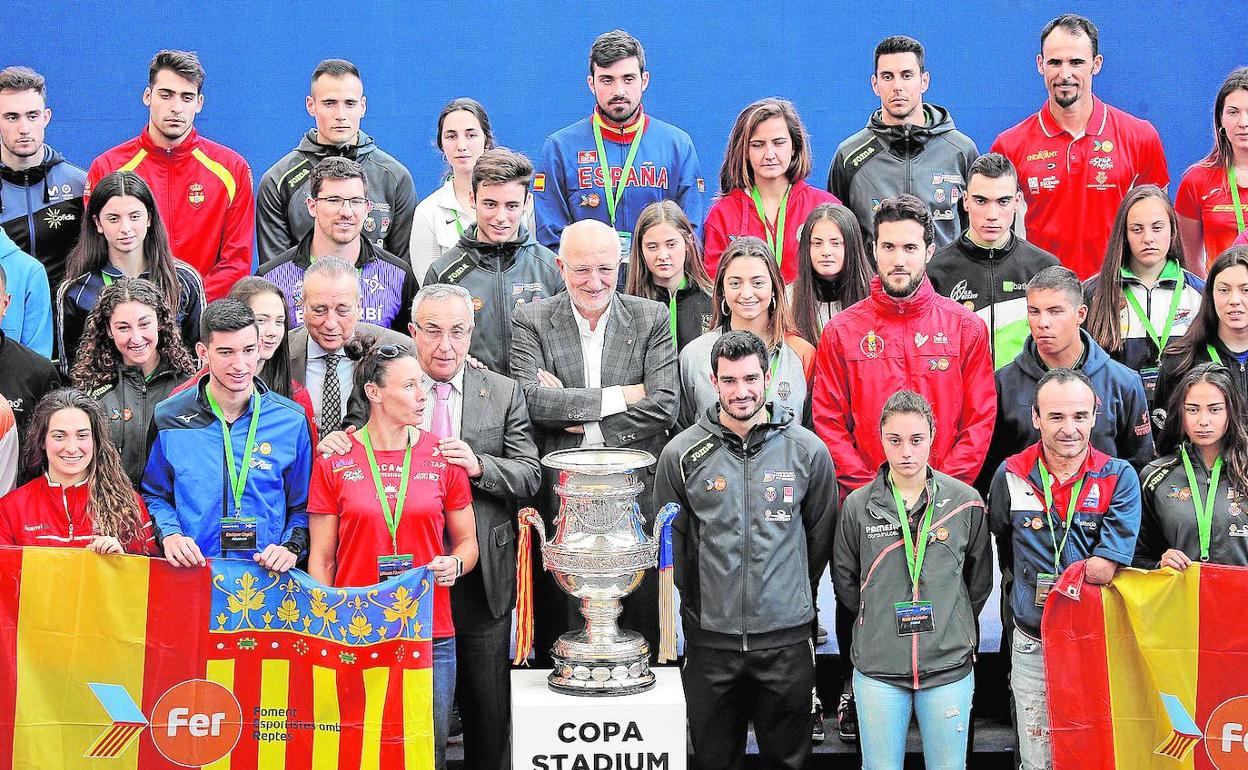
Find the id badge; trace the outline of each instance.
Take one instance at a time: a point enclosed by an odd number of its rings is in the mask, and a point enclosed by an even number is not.
[[[617,231],[620,241],[620,251],[621,257],[624,262],[628,262],[631,254],[631,246],[632,234],[624,231]]]
[[[400,575],[413,567],[413,554],[400,554],[398,555],[382,555],[378,557],[378,569],[379,583]]]
[[[934,621],[931,601],[896,602],[895,607],[898,636],[907,636],[930,632],[934,630]]]
[[[258,549],[257,531],[258,519],[254,517],[245,517],[238,516],[221,518],[221,548],[222,552],[231,551],[254,551]]]
[[[1147,395],[1151,398],[1155,391],[1159,375],[1159,367],[1146,367],[1139,370]]]
[[[1058,576],[1051,573],[1037,573],[1035,600],[1035,606],[1043,607],[1050,592],[1057,582]]]

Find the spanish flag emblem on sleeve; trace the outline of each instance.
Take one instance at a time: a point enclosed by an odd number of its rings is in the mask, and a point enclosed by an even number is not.
[[[423,567],[363,590],[321,586],[301,572],[272,573],[247,560],[215,560],[205,569],[177,569],[160,560],[128,556],[101,556],[82,549],[0,548],[0,766],[16,770],[205,767],[215,770],[256,770],[281,767],[415,770],[432,767],[432,578]]]
[[[533,192],[544,192],[546,184],[546,175],[543,173],[538,173],[534,176],[533,183]]]

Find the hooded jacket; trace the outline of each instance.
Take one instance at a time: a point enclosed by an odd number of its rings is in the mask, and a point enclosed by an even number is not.
[[[21,250],[38,260],[46,270],[50,287],[57,287],[62,279],[68,254],[76,244],[81,230],[81,219],[84,209],[83,195],[86,182],[86,171],[67,161],[59,152],[45,144],[43,150],[44,158],[40,164],[24,170],[11,169],[0,163],[0,224]]]
[[[149,429],[157,404],[166,399],[189,376],[173,369],[166,360],[161,360],[148,378],[144,376],[141,367],[118,366],[116,381],[96,389],[91,394],[98,401],[107,420],[112,440],[121,456],[123,467],[132,484],[137,488],[140,484],[149,454]]]
[[[149,184],[168,234],[173,255],[191,266],[203,279],[203,289],[207,302],[223,298],[237,281],[251,273],[253,236],[255,227],[251,170],[245,160],[234,150],[204,138],[194,128],[173,150],[156,146],[145,127],[138,136],[105,152],[90,165],[86,195],[107,174],[124,168],[134,171]]]
[[[767,419],[752,428],[745,440],[719,423],[717,406],[706,410],[694,425],[677,435],[662,451],[656,474],[655,501],[660,505],[675,501],[682,507],[672,526],[675,583],[680,592],[684,636],[690,645],[742,651],[780,647],[810,640],[815,615],[812,590],[830,556],[838,506],[834,469],[826,449],[814,434],[797,424],[791,411],[774,403],[767,406]]]
[[[864,128],[841,143],[830,166],[827,189],[855,213],[864,232],[869,236],[874,230],[872,219],[875,209],[883,199],[905,193],[914,195],[927,204],[933,215],[938,248],[955,241],[967,224],[960,200],[965,194],[967,169],[979,154],[973,141],[957,129],[948,110],[938,105],[925,103],[926,125],[888,125],[882,121],[882,109],[875,111]]]
[[[0,228],[0,264],[5,274],[5,292],[11,296],[11,303],[0,324],[0,328],[9,336],[48,359],[52,354],[52,315],[50,291],[47,274],[43,266],[34,258],[20,249],[4,230]]]
[[[370,135],[360,130],[357,144],[345,147],[322,144],[316,141],[316,129],[310,129],[295,148],[266,171],[260,182],[256,204],[256,235],[261,265],[275,259],[298,244],[312,229],[313,221],[305,202],[310,196],[310,176],[313,166],[328,156],[342,156],[359,163],[364,169],[367,185],[366,195],[373,204],[365,218],[363,236],[378,247],[405,261],[409,260],[409,247],[414,212],[417,201],[411,174],[399,161],[378,148]]]
[[[916,597],[908,570],[897,511],[884,464],[871,483],[850,493],[839,516],[833,560],[833,582],[839,602],[854,614],[852,657],[855,669],[872,678],[912,690],[956,682],[969,673],[978,643],[977,619],[992,590],[992,567],[986,511],[979,494],[971,487],[939,471],[930,471],[926,490],[907,512],[907,525],[916,538],[930,500],[935,503]],[[930,632],[899,637],[895,603],[920,600],[932,602],[934,629]]]
[[[1026,293],[1028,282],[1043,268],[1060,264],[1057,258],[1013,234],[1002,248],[984,248],[970,239],[968,230],[950,244],[937,251],[927,266],[927,273],[936,291],[975,312],[988,326],[995,370],[1000,369],[1017,356],[1030,332],[1027,316]]]
[[[522,224],[515,240],[500,244],[479,241],[475,223],[466,229],[455,246],[431,265],[425,277],[425,284],[441,283],[458,285],[472,293],[475,310],[474,330],[469,353],[495,372],[510,372],[512,319],[515,309],[554,295],[564,290],[564,282],[556,264],[555,254],[539,243]]]
[[[880,413],[887,399],[899,389],[910,389],[922,395],[932,405],[937,423],[930,461],[932,467],[969,484],[977,477],[990,441],[993,422],[997,411],[987,330],[983,322],[968,309],[936,293],[926,278],[909,298],[897,299],[887,295],[878,276],[871,278],[871,296],[834,316],[825,328],[816,352],[812,407],[815,431],[826,443],[838,468],[841,487],[845,494],[869,482],[885,459],[878,429]]]
[[[1143,469],[1154,457],[1154,443],[1147,399],[1139,374],[1110,358],[1085,330],[1079,329],[1085,352],[1082,361],[1074,367],[1084,373],[1092,383],[1096,396],[1097,412],[1090,438],[1091,446],[1110,456],[1123,459],[1137,469]],[[997,468],[1006,457],[1039,440],[1039,432],[1033,425],[1032,416],[1035,388],[1047,369],[1040,357],[1034,340],[1029,336],[1015,360],[996,373],[997,413],[993,437],[978,487],[985,490]]]

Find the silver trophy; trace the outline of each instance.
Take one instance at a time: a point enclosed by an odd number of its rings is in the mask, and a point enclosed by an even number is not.
[[[560,473],[554,489],[561,500],[553,538],[548,541],[542,520],[533,513],[527,520],[538,529],[544,566],[564,591],[581,600],[581,613],[587,622],[583,630],[563,634],[550,651],[556,667],[549,677],[549,686],[557,692],[579,695],[625,695],[648,690],[656,681],[649,665],[650,646],[641,634],[618,627],[617,620],[622,610],[621,600],[639,586],[647,569],[657,566],[658,538],[647,536],[637,499],[644,487],[638,472],[656,461],[650,453],[636,450],[605,448],[560,450],[547,455],[541,462]]]

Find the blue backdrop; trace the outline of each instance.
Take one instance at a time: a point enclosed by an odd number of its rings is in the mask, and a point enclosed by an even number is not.
[[[871,6],[853,3],[661,2],[389,2],[52,2],[32,3],[0,0],[0,66],[17,63],[34,66],[48,77],[54,115],[47,141],[84,168],[100,152],[138,133],[147,118],[140,99],[151,54],[163,47],[198,50],[208,74],[204,111],[195,122],[204,135],[238,149],[249,161],[257,180],[312,124],[303,107],[310,72],[322,57],[347,57],[361,68],[369,108],[362,127],[411,169],[421,197],[435,188],[444,167],[432,140],[439,108],[455,96],[474,96],[489,110],[500,143],[536,157],[546,134],[588,114],[593,102],[585,84],[588,47],[598,33],[621,25],[643,41],[653,79],[644,100],[648,111],[689,131],[696,143],[709,189],[714,186],[731,122],[745,103],[774,94],[794,100],[812,135],[815,166],[811,181],[821,187],[837,143],[860,127],[879,104],[869,87],[874,45],[887,34],[908,33],[925,43],[932,84],[926,99],[950,108],[958,126],[986,152],[996,135],[1039,107],[1046,96],[1034,62],[1043,23],[1072,7],[1066,2],[895,2]],[[1174,191],[1184,169],[1210,149],[1212,97],[1228,70],[1247,61],[1243,0],[1215,3],[1106,0],[1081,7],[1099,25],[1105,64],[1094,90],[1108,102],[1154,122],[1165,144]]]

